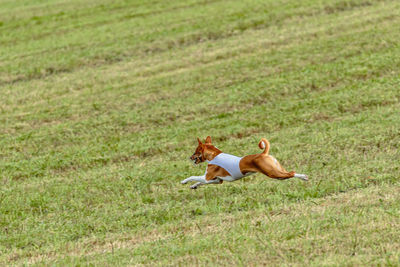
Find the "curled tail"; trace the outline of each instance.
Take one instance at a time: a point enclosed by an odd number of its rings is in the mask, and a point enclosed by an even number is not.
[[[259,143],[259,145],[258,143],[260,149],[264,149],[265,150],[261,153],[267,155],[269,152],[270,145],[268,141],[269,140],[267,140],[264,138],[262,138]]]

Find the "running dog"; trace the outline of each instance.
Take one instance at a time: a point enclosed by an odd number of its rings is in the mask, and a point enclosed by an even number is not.
[[[308,176],[304,174],[298,174],[293,171],[287,172],[275,158],[269,154],[270,143],[263,137],[259,143],[259,148],[264,149],[262,153],[241,157],[243,158],[224,153],[213,145],[212,145],[210,136],[208,136],[203,144],[198,137],[198,145],[194,153],[190,158],[195,164],[198,164],[206,161],[208,164],[204,175],[200,176],[192,176],[180,182],[184,185],[190,181],[197,182],[189,188],[195,189],[204,184],[220,184],[224,181],[232,182],[255,173],[259,172],[271,178],[282,180],[295,177],[308,182]]]

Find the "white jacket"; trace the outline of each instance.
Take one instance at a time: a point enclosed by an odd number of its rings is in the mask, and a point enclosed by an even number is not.
[[[212,160],[207,163],[210,164],[216,165],[223,168],[230,174],[233,179],[234,180],[242,178],[248,175],[243,175],[241,171],[240,170],[239,163],[242,158],[233,155],[222,153],[220,153]]]

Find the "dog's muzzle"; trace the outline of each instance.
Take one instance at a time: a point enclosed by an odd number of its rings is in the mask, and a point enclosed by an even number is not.
[[[194,157],[192,156],[191,155],[190,160],[192,160],[194,164],[198,164],[202,162],[202,155],[201,155],[197,157],[192,158]]]

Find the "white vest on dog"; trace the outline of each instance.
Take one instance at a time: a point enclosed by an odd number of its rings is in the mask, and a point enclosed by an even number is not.
[[[220,153],[212,160],[207,163],[210,164],[216,165],[223,168],[230,174],[233,179],[234,180],[242,178],[248,175],[243,175],[241,171],[240,170],[239,163],[241,159],[242,158],[233,155],[222,153]]]

